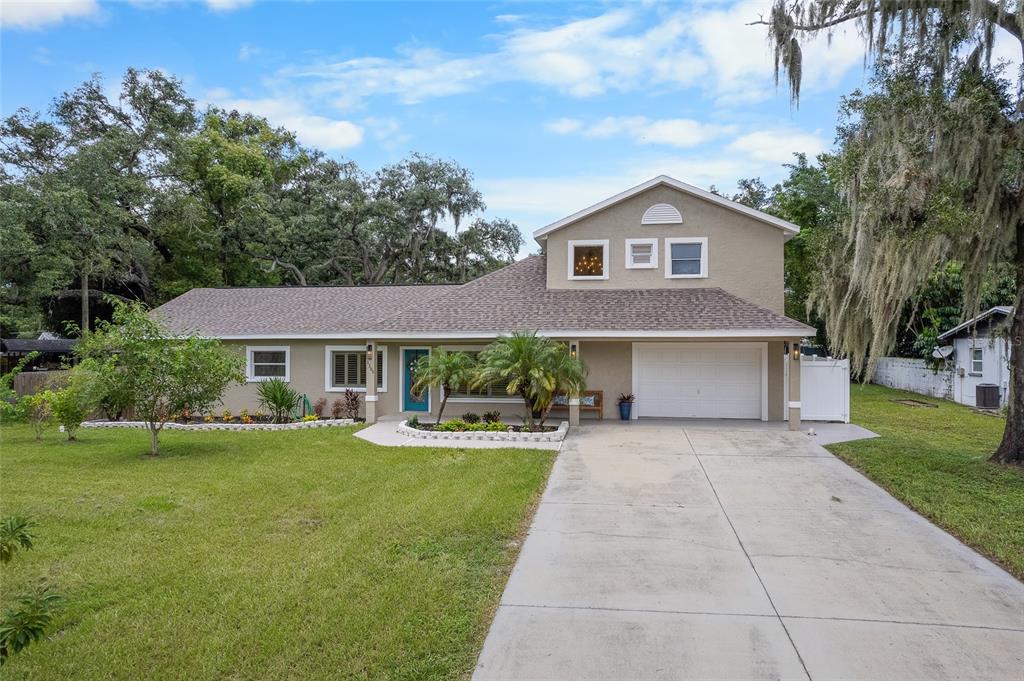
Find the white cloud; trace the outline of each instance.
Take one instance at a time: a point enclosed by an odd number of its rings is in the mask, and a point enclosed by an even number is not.
[[[358,145],[363,141],[364,129],[351,121],[333,119],[311,113],[304,108],[296,99],[287,97],[254,99],[232,98],[229,93],[223,90],[212,90],[207,95],[208,100],[224,109],[250,113],[267,118],[272,125],[282,126],[296,133],[299,139],[305,144],[329,151],[340,151],[349,149]]]
[[[763,0],[747,0],[727,8],[701,12],[695,16],[691,25],[691,36],[700,46],[702,56],[707,60],[712,76],[712,90],[723,97],[723,103],[748,103],[768,98],[774,91],[774,59],[766,38],[768,29],[762,25],[748,25],[765,14],[768,8]],[[825,34],[802,44],[803,56],[802,88],[811,89],[831,86],[847,72],[863,63],[864,51],[863,42],[853,26],[837,28],[830,40]]]
[[[775,129],[755,132],[740,136],[728,145],[727,150],[743,153],[760,162],[779,164],[787,163],[793,161],[793,153],[801,152],[812,158],[829,147],[828,142],[818,134],[786,129]]]
[[[252,0],[206,0],[207,7],[212,10],[218,12],[229,12],[252,4]]]
[[[59,23],[66,19],[92,17],[99,14],[100,8],[96,0],[5,0],[0,3],[0,26],[7,28],[36,29],[49,24]]]
[[[551,132],[564,135],[579,131],[583,126],[583,122],[577,119],[564,117],[549,122],[544,125],[545,129]]]
[[[251,58],[261,53],[261,49],[248,43],[244,43],[239,47],[238,59],[241,61],[247,61]]]
[[[396,57],[366,57],[285,68],[276,75],[281,81],[305,81],[311,91],[330,99],[339,107],[353,106],[366,97],[390,95],[409,105],[430,98],[457,94],[496,84],[522,82],[547,86],[573,97],[590,97],[611,91],[626,92],[659,87],[684,87],[697,83],[706,70],[703,61],[686,46],[686,22],[678,18],[663,19],[650,28],[637,27],[637,18],[632,10],[614,10],[593,18],[579,19],[546,29],[516,28],[494,37],[496,49],[474,54],[458,55],[422,47],[399,49]]]
[[[691,119],[677,118],[652,120],[642,116],[631,116],[627,117],[607,117],[589,125],[585,125],[577,119],[561,118],[545,124],[545,129],[558,134],[568,134],[577,133],[588,138],[608,138],[622,136],[630,137],[637,144],[656,144],[685,148],[699,145],[733,131],[734,127],[704,123]]]

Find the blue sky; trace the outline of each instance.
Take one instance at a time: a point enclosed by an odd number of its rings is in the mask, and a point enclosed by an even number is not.
[[[513,218],[526,233],[655,175],[665,173],[694,184],[731,189],[740,177],[760,176],[770,182],[780,179],[793,150],[816,154],[832,145],[839,97],[864,83],[860,40],[844,33],[808,46],[801,108],[792,110],[785,87],[775,90],[763,27],[745,26],[767,8],[767,2],[665,4],[561,3],[435,3],[247,2],[240,0],[99,3],[92,0],[22,3],[5,1],[2,9],[0,109],[5,116],[20,106],[43,110],[57,95],[99,71],[113,85],[127,67],[158,68],[181,78],[198,101],[249,110],[296,131],[303,142],[354,160],[367,171],[415,151],[453,159],[472,170],[488,204],[488,215]]]

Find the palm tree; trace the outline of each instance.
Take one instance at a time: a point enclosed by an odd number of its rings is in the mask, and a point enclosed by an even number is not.
[[[474,385],[479,386],[494,382],[506,382],[508,395],[518,395],[523,399],[526,410],[526,425],[529,430],[534,430],[534,416],[549,409],[555,394],[562,391],[578,393],[584,383],[585,370],[579,359],[571,356],[565,346],[535,332],[516,332],[508,336],[500,337],[480,353],[478,371]]]
[[[475,363],[472,357],[463,352],[449,352],[437,347],[429,354],[419,359],[413,369],[414,381],[411,387],[411,392],[418,396],[432,387],[441,387],[442,397],[437,419],[439,425],[450,393],[470,384],[475,374]]]
[[[565,393],[571,398],[577,398],[586,386],[586,368],[582,361],[572,356],[567,346],[561,343],[555,343],[551,359],[549,370],[554,380],[555,390],[539,392],[535,399],[535,406],[540,412],[540,426],[543,426],[554,404],[554,398],[561,393]]]

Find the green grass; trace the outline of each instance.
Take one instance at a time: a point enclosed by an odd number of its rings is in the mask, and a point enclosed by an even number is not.
[[[853,385],[851,389],[852,421],[879,434],[880,438],[832,445],[828,449],[863,472],[899,499],[1006,568],[1018,577],[1024,579],[1024,470],[990,463],[986,460],[1000,443],[1005,419],[981,414],[955,403],[873,385]],[[909,406],[898,403],[896,399],[913,399],[934,404],[935,408]]]
[[[551,467],[553,451],[382,448],[353,437],[353,429],[332,428],[289,432],[164,433],[160,458],[147,457],[146,431],[82,430],[77,443],[63,442],[55,433],[36,444],[28,427],[5,425],[0,432],[0,509],[4,515],[30,513],[38,522],[36,547],[2,568],[2,605],[40,579],[52,584],[67,599],[51,636],[12,658],[3,668],[3,679],[436,679],[465,677],[471,670],[518,548],[516,544]]]

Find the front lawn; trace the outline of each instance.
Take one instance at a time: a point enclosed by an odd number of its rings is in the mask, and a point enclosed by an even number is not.
[[[1005,419],[980,414],[955,403],[873,385],[852,385],[851,389],[852,421],[879,434],[881,438],[831,445],[828,449],[869,476],[895,496],[1024,580],[1024,471],[986,462],[1000,441]],[[907,406],[893,400],[911,399],[930,403],[936,407]]]
[[[351,427],[282,432],[164,432],[160,457],[148,458],[146,431],[83,429],[77,443],[66,443],[54,432],[38,445],[27,427],[5,425],[0,433],[0,509],[3,515],[27,512],[38,521],[36,549],[18,555],[2,569],[2,606],[39,579],[49,581],[67,599],[52,633],[3,665],[4,679],[437,679],[465,677],[470,672],[518,549],[516,541],[549,473],[553,451],[383,448],[355,438]]]

